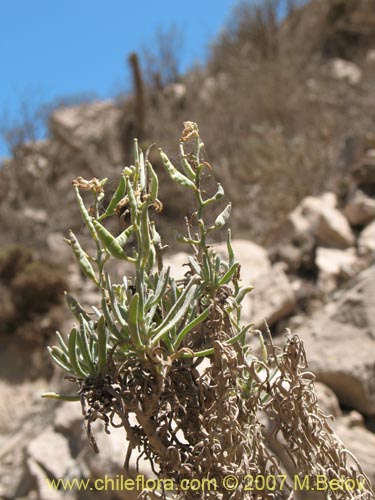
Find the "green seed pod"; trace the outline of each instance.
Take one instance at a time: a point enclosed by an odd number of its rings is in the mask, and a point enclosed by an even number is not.
[[[133,232],[133,225],[132,225],[127,228],[121,233],[116,238],[116,240],[121,247],[123,247],[127,242],[129,238]]]
[[[141,216],[141,229],[140,227],[141,232],[142,244],[140,249],[142,258],[141,264],[143,268],[145,267],[149,258],[151,243],[150,231],[150,227],[148,213],[148,205],[146,201],[142,207]]]
[[[220,228],[224,226],[228,221],[230,216],[231,210],[231,203],[229,203],[226,207],[217,217],[214,223],[214,225],[216,228]]]
[[[148,160],[147,165],[148,169],[150,173],[151,180],[150,181],[150,186],[149,190],[150,194],[150,198],[153,202],[157,199],[158,195],[159,181],[157,176],[150,162]]]
[[[119,259],[125,259],[126,255],[121,246],[113,235],[102,225],[97,221],[94,220],[93,222],[99,238],[105,247],[112,256]]]
[[[159,150],[160,154],[163,161],[163,164],[170,176],[173,181],[184,187],[191,189],[195,191],[197,190],[197,188],[193,181],[189,179],[189,178],[182,174],[174,167],[172,163],[164,152],[160,148]]]
[[[82,315],[88,322],[91,319],[89,315],[84,309],[81,305],[73,296],[66,292],[64,292],[66,301],[71,311],[78,321],[80,319],[80,315]]]
[[[89,214],[81,196],[78,187],[75,187],[76,195],[79,208],[85,223],[91,235],[96,242],[98,239],[92,220],[91,216]]]
[[[232,230],[228,229],[227,236],[227,246],[229,262],[229,267],[231,267],[233,265],[234,261],[234,253],[233,248],[231,242],[231,231]]]
[[[209,198],[203,202],[204,207],[205,206],[215,201],[217,201],[221,199],[224,195],[224,190],[221,184],[219,182],[217,186],[217,191],[213,197]]]
[[[84,251],[80,245],[78,240],[72,231],[69,232],[70,240],[67,240],[71,246],[73,250],[75,256],[83,273],[97,285],[99,284],[97,278],[89,260],[88,255]]]
[[[103,220],[105,218],[114,214],[115,212],[116,207],[121,200],[122,200],[125,195],[127,182],[126,177],[122,175],[119,183],[116,190],[107,207],[104,214],[100,216],[99,221]]]
[[[138,206],[136,198],[132,184],[129,182],[128,186],[129,206],[130,204],[131,214],[131,219],[134,226],[137,222],[137,218]]]
[[[182,143],[180,143],[179,149],[180,147],[181,165],[185,173],[189,178],[190,180],[194,181],[196,177],[196,173],[190,165],[186,157]]]
[[[240,305],[246,295],[253,290],[253,288],[252,286],[249,286],[245,287],[241,287],[235,297],[235,302],[239,305]]]

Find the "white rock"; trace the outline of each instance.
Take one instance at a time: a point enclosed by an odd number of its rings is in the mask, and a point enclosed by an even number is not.
[[[246,284],[251,283],[255,278],[271,270],[271,263],[268,257],[267,251],[262,247],[248,240],[234,239],[232,245],[236,260],[241,264],[241,277],[245,285]],[[226,243],[222,243],[215,245],[215,249],[222,258],[227,260],[227,247]]]
[[[69,469],[74,466],[74,461],[72,460],[67,440],[62,435],[55,432],[52,427],[49,427],[45,430],[29,443],[27,447],[27,454],[29,458],[40,465],[51,476],[55,478],[64,478]]]
[[[358,190],[355,194],[351,201],[347,204],[344,210],[344,213],[351,225],[364,225],[368,224],[375,219],[375,199],[371,198],[367,196],[362,192]]]
[[[346,279],[355,275],[359,270],[359,261],[354,248],[350,248],[343,250],[322,247],[318,247],[316,251],[316,257],[315,261],[319,271],[318,282],[319,289],[327,293],[332,292],[337,286],[339,278],[344,278]]]
[[[362,76],[362,72],[360,68],[354,63],[344,59],[336,58],[332,62],[332,74],[336,79],[343,80],[347,80],[351,85],[356,85],[361,82]]]
[[[359,236],[358,243],[358,249],[361,254],[370,254],[373,258],[375,255],[375,220],[373,222],[366,226],[362,231]]]
[[[256,277],[253,282],[254,289],[245,299],[243,303],[242,319],[246,322],[254,323],[255,328],[264,328],[264,321],[265,319],[270,327],[279,320],[292,314],[296,306],[295,296],[291,285],[285,273],[280,265],[275,265],[269,272]]]
[[[355,241],[354,235],[347,220],[343,214],[335,208],[325,207],[321,207],[316,236],[321,244],[341,248],[346,248],[354,245]]]
[[[253,279],[262,274],[268,272],[271,268],[271,263],[268,257],[267,251],[262,247],[248,240],[236,239],[232,241],[232,245],[236,260],[241,263],[241,277],[244,284],[251,284]],[[167,255],[164,260],[164,266],[171,266],[170,275],[178,279],[182,279],[185,273],[189,270],[188,262],[188,255],[184,252],[180,252],[169,256]],[[215,251],[226,261],[228,260],[227,246],[226,243],[220,243],[214,246]]]
[[[357,410],[365,414],[375,415],[375,330],[374,297],[375,267],[371,267],[357,275],[334,300],[330,302],[321,310],[316,313],[294,332],[303,340],[310,369],[317,375],[317,380],[329,386],[339,398],[341,404]]]
[[[332,425],[336,433],[350,451],[358,460],[364,472],[372,483],[373,485],[375,481],[375,435],[364,427],[363,420],[358,412],[352,412],[347,416],[338,418]]]
[[[307,196],[289,215],[289,220],[293,227],[296,234],[309,233],[318,239],[322,245],[340,248],[345,248],[353,246],[355,238],[347,220],[341,212],[336,208],[337,198],[334,193],[328,192],[318,197]]]

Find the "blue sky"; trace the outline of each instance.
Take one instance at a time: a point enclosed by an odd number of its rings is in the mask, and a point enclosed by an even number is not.
[[[149,42],[153,41],[157,30],[174,24],[182,31],[183,43],[181,68],[185,70],[195,62],[204,60],[208,44],[224,25],[237,0],[191,0],[184,2],[168,0],[0,0],[0,122],[11,124],[19,117],[20,102],[29,102],[31,107],[64,96],[89,94],[102,98],[111,98],[129,85],[126,80],[129,74],[125,62],[126,56],[132,51],[136,51]],[[7,155],[7,148],[0,137],[0,157]]]

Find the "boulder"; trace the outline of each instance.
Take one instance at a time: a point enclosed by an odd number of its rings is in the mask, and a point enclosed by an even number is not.
[[[271,263],[268,257],[267,251],[262,247],[248,240],[234,239],[232,245],[236,259],[241,265],[241,278],[245,284],[251,284],[253,279],[262,274],[271,270]],[[184,252],[179,252],[171,255],[167,255],[164,259],[164,266],[171,266],[170,275],[178,279],[182,279],[185,273],[189,270],[188,263],[188,254]],[[228,260],[227,246],[225,242],[213,246],[215,250],[224,260]]]
[[[364,472],[372,483],[375,484],[375,435],[364,427],[363,418],[357,411],[352,411],[350,414],[339,418],[331,424],[338,436],[349,450],[356,458],[360,464]]]
[[[364,255],[370,255],[374,258],[375,250],[375,220],[373,222],[366,226],[361,232],[358,239],[358,248],[360,253]]]
[[[94,435],[100,452],[96,454],[90,448],[85,456],[85,463],[90,473],[90,478],[102,478],[106,476],[110,478],[115,478],[121,476],[125,477],[124,468],[124,463],[127,446],[127,442],[125,432],[123,428],[116,428],[110,427],[110,434],[105,433],[102,425],[99,424],[94,426]],[[139,455],[134,451],[130,467],[131,469],[131,476],[135,477],[139,474],[149,478],[155,477],[148,462],[143,458],[139,460],[139,473],[136,469],[136,462]],[[117,498],[127,500],[136,500],[141,491],[130,491],[118,489],[112,492],[113,498]],[[134,418],[130,424],[135,426],[136,422]]]
[[[337,287],[339,280],[346,280],[349,278],[354,276],[360,269],[360,262],[354,248],[350,248],[343,250],[322,247],[318,247],[316,251],[316,264],[319,272],[318,279],[318,286],[321,291],[325,293],[330,293]]]
[[[318,403],[320,408],[326,416],[332,415],[334,417],[338,417],[342,416],[342,412],[339,403],[338,399],[334,392],[327,386],[319,382],[315,382],[315,391],[317,395],[318,399]]]
[[[326,207],[322,206],[320,209],[320,214],[316,234],[318,240],[321,244],[338,248],[347,248],[353,246],[355,242],[354,235],[346,218],[340,211],[335,208]]]
[[[375,322],[373,298],[374,292],[375,266],[362,272],[350,281],[341,293],[336,292],[336,298],[315,314],[297,329],[295,333],[300,336],[304,343],[310,368],[316,375],[318,381],[322,382],[332,389],[338,397],[341,404],[352,408],[369,415],[375,414]]]
[[[271,269],[271,263],[269,259],[267,251],[262,247],[248,240],[240,239],[233,239],[232,245],[236,260],[241,264],[241,277],[245,285],[246,284],[251,284],[254,279],[259,276],[270,271]],[[222,243],[215,245],[216,252],[224,259],[228,258],[226,243]]]
[[[270,327],[278,321],[289,316],[294,312],[296,305],[296,299],[291,285],[283,269],[283,265],[275,264],[270,271],[261,275],[256,277],[252,282],[254,289],[244,300],[243,305],[242,319],[246,322],[254,323],[254,328],[263,329],[265,325],[264,322],[265,319]]]
[[[350,224],[354,226],[362,226],[368,224],[375,219],[375,199],[365,195],[361,190],[357,190],[352,198],[346,206],[344,210],[344,213]]]
[[[290,215],[289,219],[293,227],[296,234],[304,233],[308,233],[314,236],[321,245],[337,248],[345,248],[353,246],[355,240],[354,235],[346,218],[336,207],[337,199],[333,193],[328,192],[318,197],[314,197],[310,196],[305,198]]]
[[[67,440],[62,435],[55,432],[50,425],[40,434],[36,437],[27,445],[26,452],[27,459],[26,461],[29,474],[33,478],[37,485],[38,495],[41,500],[59,500],[67,497],[62,490],[55,489],[51,487],[48,481],[54,479],[66,479],[81,476],[81,472],[79,467],[72,458]]]

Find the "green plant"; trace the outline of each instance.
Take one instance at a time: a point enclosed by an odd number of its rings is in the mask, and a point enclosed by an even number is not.
[[[153,211],[161,212],[162,204],[158,197],[158,178],[149,161],[135,143],[135,164],[123,170],[117,189],[104,212],[100,212],[106,180],[78,178],[73,182],[82,216],[96,247],[96,257],[88,255],[71,231],[68,241],[83,272],[101,291],[101,308],[89,313],[68,293],[66,299],[77,322],[66,340],[58,333],[59,346],[49,348],[52,358],[78,386],[78,393],[68,396],[47,392],[44,397],[81,402],[89,439],[94,450],[99,451],[90,426],[96,419],[103,420],[107,431],[111,425],[125,427],[128,443],[125,466],[129,467],[130,456],[135,449],[149,460],[158,477],[173,479],[177,485],[183,479],[213,479],[217,486],[216,490],[175,492],[175,498],[218,498],[292,498],[291,486],[284,484],[279,462],[269,450],[259,419],[262,412],[275,422],[275,435],[282,433],[299,474],[315,477],[320,473],[335,478],[341,475],[362,480],[367,489],[361,498],[374,498],[361,472],[346,465],[347,454],[329,427],[316,402],[312,375],[306,371],[304,349],[298,338],[289,336],[284,349],[278,353],[271,341],[266,345],[260,332],[251,332],[251,325],[241,325],[241,303],[251,288],[241,286],[239,263],[235,260],[229,230],[227,239],[228,261],[223,261],[210,244],[211,233],[227,225],[232,204],[226,205],[210,223],[206,219],[206,209],[223,198],[223,187],[219,184],[210,196],[202,189],[202,173],[210,165],[202,159],[202,143],[196,123],[186,122],[180,145],[181,171],[176,168],[161,149],[160,154],[165,168],[172,180],[192,192],[196,201],[195,211],[186,221],[186,234],[176,237],[189,251],[184,279],[175,280],[163,263],[164,248],[152,217]],[[134,264],[134,280],[124,276],[122,283],[113,284],[105,266],[112,257]],[[107,218],[124,209],[130,212],[130,223],[118,236],[111,234],[103,224]],[[263,477],[274,476],[276,481],[274,494],[261,488],[246,491],[247,477],[258,475]],[[246,341],[250,333],[260,339],[260,357],[254,356]],[[237,490],[226,491],[223,485],[224,478],[231,474],[239,479]],[[89,190],[92,195],[92,205],[88,210],[79,190]],[[132,237],[135,247],[130,252],[123,249]],[[132,423],[131,415],[135,416],[137,424]]]

